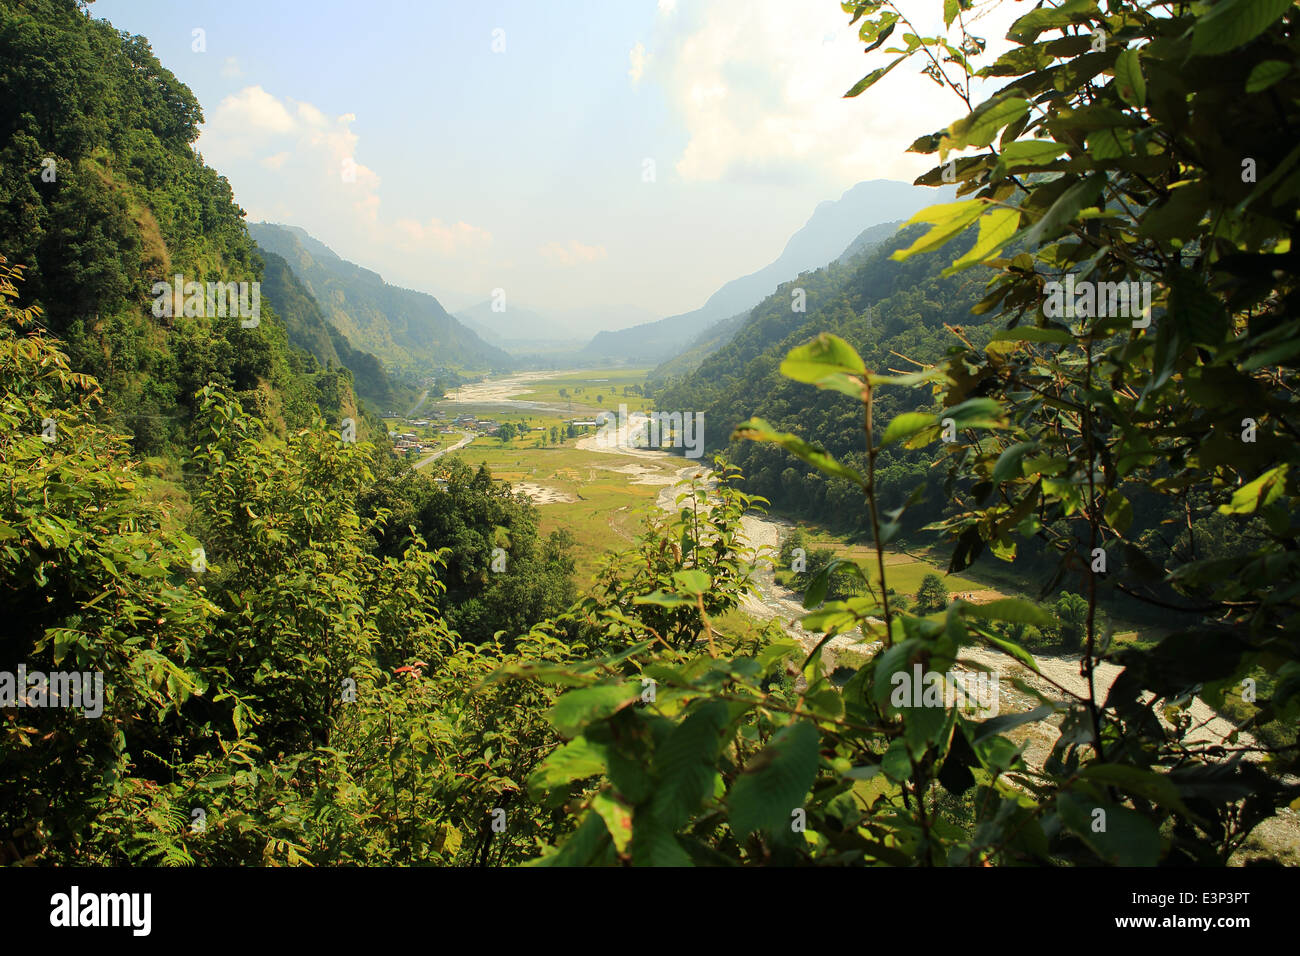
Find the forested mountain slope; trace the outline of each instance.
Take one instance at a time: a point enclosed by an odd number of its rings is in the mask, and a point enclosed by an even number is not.
[[[432,295],[389,285],[378,274],[347,261],[297,227],[260,223],[249,225],[249,232],[260,247],[282,256],[319,305],[328,320],[357,348],[375,354],[391,372],[422,377],[443,368],[482,370],[509,368],[512,359],[503,351],[490,345],[448,313]]]
[[[698,367],[709,356],[727,344],[748,321],[750,312],[743,312],[710,326],[693,340],[687,348],[676,356],[661,363],[649,376],[652,385],[660,385],[685,376]],[[879,223],[862,231],[833,262],[840,263],[855,259],[891,238],[902,224],[901,222]]]
[[[82,12],[72,0],[34,0],[0,5],[0,254],[25,269],[21,303],[41,306],[46,327],[61,338],[75,367],[95,376],[138,452],[183,445],[197,390],[209,382],[232,389],[246,407],[277,427],[301,425],[311,417],[321,394],[329,395],[327,415],[352,404],[350,385],[331,372],[322,392],[315,361],[291,345],[273,311],[252,294],[262,277],[260,261],[227,182],[191,149],[203,116],[194,95],[157,61],[144,38],[124,34]],[[179,274],[183,283],[243,283],[251,317],[219,313],[211,300],[185,301],[156,293],[155,282],[172,285]]]
[[[346,367],[352,374],[354,387],[358,395],[374,404],[378,413],[404,403],[415,395],[412,387],[393,381],[375,355],[353,348],[344,334],[326,320],[314,298],[297,278],[282,257],[266,250],[262,250],[265,267],[263,290],[264,301],[270,303],[284,324],[291,343],[309,352],[324,366]]]
[[[920,227],[913,227],[876,246],[786,283],[754,309],[741,329],[689,375],[664,387],[656,397],[656,408],[705,412],[705,441],[710,450],[730,446],[729,455],[747,475],[746,490],[767,497],[781,510],[822,518],[836,524],[858,522],[863,517],[849,486],[830,482],[774,446],[749,442],[729,443],[732,428],[749,417],[762,417],[781,429],[796,431],[845,460],[852,460],[861,450],[861,405],[838,393],[811,390],[782,376],[777,369],[789,350],[821,332],[833,332],[857,347],[870,368],[916,370],[901,355],[927,364],[940,360],[956,339],[943,324],[970,326],[981,321],[969,311],[982,296],[988,273],[977,268],[948,279],[939,274],[952,260],[952,252],[916,256],[902,263],[890,260],[890,253],[909,244]],[[884,461],[881,486],[883,502],[891,507],[928,473],[921,463],[899,464],[897,475],[889,470],[893,462]],[[881,395],[881,420],[905,410],[906,392]],[[806,312],[793,311],[797,290],[804,292]],[[967,247],[974,239],[967,236],[956,249]]]

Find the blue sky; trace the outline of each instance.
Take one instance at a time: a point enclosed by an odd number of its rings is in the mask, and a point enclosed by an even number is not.
[[[930,164],[903,151],[913,139],[958,117],[960,102],[904,66],[863,99],[843,100],[840,94],[871,67],[836,0],[458,0],[288,3],[275,0],[96,0],[90,13],[149,39],[156,54],[201,99],[206,122],[199,146],[206,161],[228,177],[248,217],[301,225],[340,254],[401,284],[432,292],[456,309],[505,288],[509,302],[549,311],[632,304],[661,316],[698,307],[721,283],[771,262],[816,206],[866,178],[911,179]],[[941,3],[915,0],[909,4],[929,17]]]

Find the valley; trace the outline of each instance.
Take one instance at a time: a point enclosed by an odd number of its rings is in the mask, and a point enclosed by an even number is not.
[[[529,446],[527,436],[505,444],[482,434],[466,446],[442,453],[460,455],[468,464],[488,466],[495,477],[539,505],[543,530],[567,530],[573,535],[579,590],[592,587],[594,573],[606,556],[629,546],[651,514],[675,511],[675,498],[692,480],[708,482],[709,466],[668,452],[643,448],[609,447],[588,433],[553,447]],[[596,415],[621,388],[640,386],[648,370],[594,369],[495,376],[465,386],[435,406],[449,416],[467,407],[485,420],[539,422],[541,428],[568,415]],[[820,633],[805,631],[799,623],[806,614],[801,593],[790,588],[790,571],[778,567],[782,540],[800,525],[810,548],[831,548],[837,556],[873,564],[874,549],[845,541],[845,536],[776,515],[749,513],[742,520],[746,544],[761,556],[750,568],[758,593],[746,595],[722,625],[749,636],[771,623],[809,654],[823,641]],[[989,647],[963,648],[957,671],[999,673],[1002,715],[1024,714],[1049,700],[1059,713],[1008,732],[1033,772],[1040,772],[1059,734],[1063,712],[1070,698],[1087,698],[1089,688],[1077,655],[1036,651],[1032,669]],[[885,558],[890,587],[912,598],[927,574],[940,574],[951,598],[982,604],[1011,597],[1033,601],[1032,587],[1014,587],[1015,569],[971,569],[960,575],[945,574],[946,557],[930,542],[916,547],[890,547]],[[1257,742],[1198,698],[1185,705],[1192,727],[1186,739],[1191,746],[1255,746]],[[1261,853],[1300,864],[1300,815],[1291,809],[1257,828],[1242,856]],[[822,672],[859,668],[881,647],[855,630],[830,638],[821,648]],[[1166,630],[1113,620],[1114,644],[1158,642]],[[1100,661],[1094,676],[1097,697],[1103,699],[1124,668]],[[943,612],[936,611],[928,617],[942,621]],[[599,394],[605,401],[588,405]]]
[[[1056,904],[1021,907],[1060,924],[1062,899],[1099,897],[1078,871],[1115,866],[1158,873],[1300,864],[1300,253],[1293,251],[1300,183],[1286,136],[1300,99],[1300,37],[1294,0],[1038,2],[825,3],[644,0],[538,12],[527,5],[378,5],[364,20],[277,3],[179,12],[161,0],[0,0],[0,722],[0,868],[239,867],[958,867],[976,904],[1009,898],[984,867],[1029,876]],[[907,893],[916,919],[935,896]]]

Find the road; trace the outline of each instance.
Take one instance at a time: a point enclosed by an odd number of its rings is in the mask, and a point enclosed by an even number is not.
[[[466,446],[477,436],[477,433],[466,431],[461,432],[463,437],[459,442],[437,451],[431,454],[415,464],[414,467],[417,470],[434,461],[442,456]]]

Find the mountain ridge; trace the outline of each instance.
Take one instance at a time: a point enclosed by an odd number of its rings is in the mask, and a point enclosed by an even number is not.
[[[907,219],[920,209],[949,197],[950,189],[937,190],[892,180],[864,180],[844,192],[838,199],[827,199],[818,204],[805,224],[788,239],[780,255],[768,265],[724,284],[698,309],[617,331],[603,331],[595,335],[584,351],[594,357],[636,356],[661,362],[685,349],[712,325],[752,309],[782,283],[823,266],[845,253],[852,242],[867,228],[884,223]]]
[[[281,256],[330,322],[356,350],[372,354],[382,362],[389,373],[420,378],[447,368],[480,371],[511,368],[513,361],[507,353],[483,340],[477,333],[460,322],[430,294],[388,283],[379,273],[343,258],[300,227],[263,222],[248,224],[249,234],[261,248]]]

